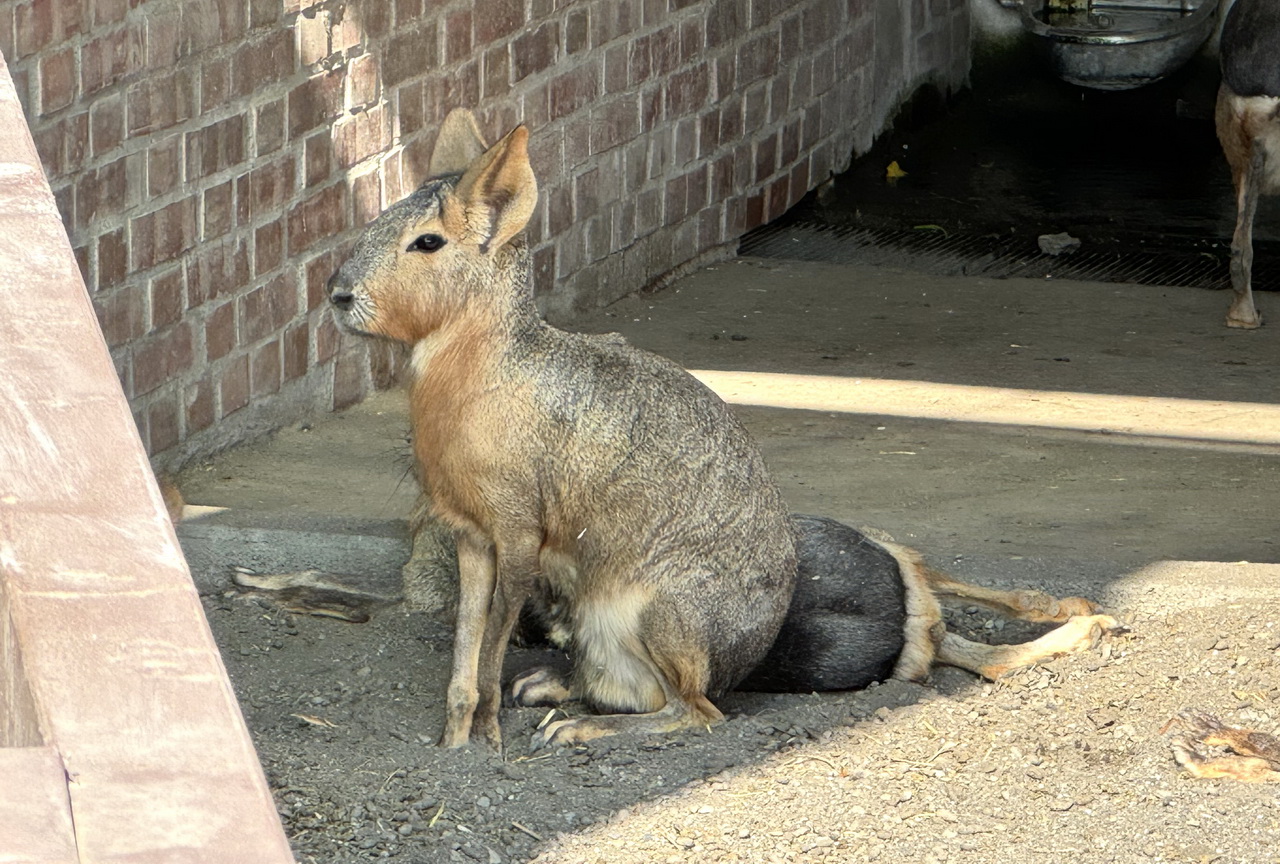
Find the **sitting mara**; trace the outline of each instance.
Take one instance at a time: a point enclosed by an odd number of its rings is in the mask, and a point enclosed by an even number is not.
[[[573,743],[621,731],[670,732],[721,720],[713,700],[736,685],[793,690],[852,688],[892,676],[918,679],[936,662],[955,664],[993,678],[1013,667],[1089,646],[1115,622],[1079,598],[1060,601],[1035,592],[999,592],[961,584],[928,569],[912,551],[878,542],[832,520],[791,516],[751,437],[722,400],[676,365],[613,336],[580,335],[550,327],[536,314],[523,232],[538,194],[522,126],[487,148],[469,112],[450,113],[441,130],[428,181],[371,223],[330,283],[330,300],[345,330],[412,345],[410,398],[415,458],[434,515],[455,534],[459,575],[455,642],[442,745],[456,748],[475,738],[499,748],[502,660],[521,609],[532,602],[570,646],[576,667],[568,683],[538,669],[515,680],[512,693],[522,705],[581,699],[600,713],[550,724],[539,733],[542,744]],[[945,633],[938,596],[962,596],[1032,620],[1067,622],[1033,643],[989,647]]]

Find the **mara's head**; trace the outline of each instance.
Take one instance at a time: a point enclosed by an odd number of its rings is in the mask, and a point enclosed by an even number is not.
[[[527,130],[521,125],[491,147],[487,147],[471,112],[456,108],[443,122],[431,160],[430,177],[414,193],[389,208],[366,227],[351,254],[329,281],[329,296],[338,324],[348,331],[411,343],[422,339],[474,303],[503,303],[513,289],[524,290],[525,258],[517,237],[529,220],[537,200],[537,190],[527,151]]]

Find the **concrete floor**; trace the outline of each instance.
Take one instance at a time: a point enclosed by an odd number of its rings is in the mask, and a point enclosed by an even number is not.
[[[758,439],[793,508],[880,528],[942,565],[970,577],[1035,585],[1053,591],[1088,591],[1121,601],[1131,579],[1164,581],[1173,593],[1270,588],[1276,568],[1237,563],[1277,561],[1274,514],[1280,495],[1279,329],[1234,332],[1221,325],[1227,297],[1219,292],[1089,283],[932,277],[906,271],[738,258],[698,272],[658,295],[629,298],[578,322],[583,330],[613,330],[702,374],[734,402]],[[259,568],[359,567],[368,542],[370,578],[394,580],[406,517],[416,494],[408,471],[404,395],[393,390],[312,425],[289,429],[186,470],[177,478],[188,504],[227,507],[212,535],[195,519],[182,527],[198,578],[206,589],[224,586],[227,563],[252,563]],[[252,549],[235,543],[250,528],[258,533]]]

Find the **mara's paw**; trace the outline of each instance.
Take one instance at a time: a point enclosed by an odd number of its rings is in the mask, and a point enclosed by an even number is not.
[[[539,667],[517,675],[513,680],[510,687],[510,694],[513,704],[524,707],[538,707],[557,706],[572,699],[571,691],[565,684],[561,676],[552,670],[544,667]]]
[[[593,717],[580,717],[551,722],[541,727],[535,734],[531,743],[531,750],[550,749],[575,745],[616,733],[618,729],[608,722],[599,722],[605,718]]]

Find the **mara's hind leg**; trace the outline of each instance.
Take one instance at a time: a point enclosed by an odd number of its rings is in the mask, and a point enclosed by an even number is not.
[[[943,598],[948,597],[984,605],[1007,617],[1034,622],[1063,622],[1074,617],[1092,615],[1098,611],[1097,605],[1082,597],[1056,598],[1044,592],[1033,590],[1018,590],[1010,591],[988,588],[957,581],[945,573],[925,567],[922,571],[923,578],[936,597]]]
[[[649,603],[644,591],[637,590],[633,595],[615,596],[601,603],[584,602],[575,621],[575,680],[572,690],[598,711],[613,712],[551,722],[535,736],[533,747],[568,745],[622,732],[649,734],[665,733],[709,725],[724,718],[706,696],[709,674],[706,647],[685,636],[647,630],[641,620]]]
[[[996,680],[1010,671],[1058,657],[1091,649],[1105,633],[1120,629],[1119,623],[1112,617],[1105,615],[1080,615],[1072,618],[1065,623],[1033,641],[1008,645],[993,645],[970,641],[952,633],[946,633],[943,637],[936,656],[937,662],[959,667],[976,673],[991,680]]]
[[[1175,760],[1191,775],[1198,778],[1226,778],[1249,782],[1280,782],[1280,739],[1266,733],[1224,725],[1215,716],[1202,712],[1187,710],[1180,713],[1160,731],[1165,732],[1176,726],[1179,730],[1170,743]],[[1212,756],[1205,752],[1206,747],[1227,748],[1232,754]]]
[[[547,667],[537,667],[518,674],[511,682],[510,692],[513,703],[523,707],[553,707],[577,700],[572,689],[559,673]]]

